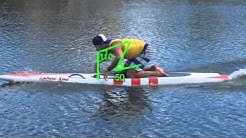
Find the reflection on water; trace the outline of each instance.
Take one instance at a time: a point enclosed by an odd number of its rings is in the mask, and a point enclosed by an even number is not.
[[[146,90],[143,90],[145,89],[138,87],[140,88],[119,88],[111,89],[107,90],[104,94],[104,100],[101,104],[100,102],[100,112],[101,110],[102,114],[109,115],[113,115],[117,116],[128,117],[133,116],[131,117],[141,116],[146,109],[149,110],[151,110],[150,104],[148,98],[145,94],[146,94]]]

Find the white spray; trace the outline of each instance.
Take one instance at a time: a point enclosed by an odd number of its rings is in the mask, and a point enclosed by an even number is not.
[[[242,77],[242,76],[246,76],[246,69],[241,69],[237,71],[235,71],[229,75],[232,79],[236,79]]]

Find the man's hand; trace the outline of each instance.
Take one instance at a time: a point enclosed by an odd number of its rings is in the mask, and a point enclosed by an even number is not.
[[[110,72],[111,71],[105,71],[104,76],[105,81],[107,81],[108,76]]]

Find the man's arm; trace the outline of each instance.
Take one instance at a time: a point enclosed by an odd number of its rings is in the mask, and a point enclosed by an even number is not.
[[[108,66],[107,70],[110,71],[116,67],[121,57],[123,52],[122,51],[121,46],[117,47],[113,49],[112,48],[112,53],[115,57],[113,61],[109,67]]]
[[[121,58],[123,52],[122,51],[121,46],[119,46],[117,47],[112,49],[111,52],[115,57],[113,61],[110,66],[109,66],[104,74],[104,78],[107,82],[107,78],[108,76],[110,71],[116,67]],[[114,46],[115,45],[120,43],[122,42],[114,42],[112,45]]]

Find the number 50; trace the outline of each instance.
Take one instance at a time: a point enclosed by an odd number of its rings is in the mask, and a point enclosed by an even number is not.
[[[125,75],[123,74],[116,74],[115,76],[115,80],[118,81],[125,81]]]

